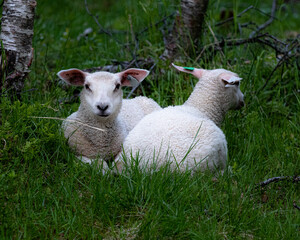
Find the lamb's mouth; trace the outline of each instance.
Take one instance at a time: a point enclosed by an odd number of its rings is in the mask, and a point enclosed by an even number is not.
[[[101,117],[105,118],[109,116],[109,114],[98,113],[97,115],[100,117]]]

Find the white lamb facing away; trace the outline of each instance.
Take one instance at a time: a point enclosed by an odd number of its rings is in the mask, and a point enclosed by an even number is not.
[[[199,170],[208,169],[212,171],[218,169],[222,170],[225,168],[227,159],[227,142],[224,134],[219,127],[227,111],[231,109],[238,109],[244,105],[243,95],[239,87],[240,79],[237,74],[223,69],[208,70],[202,69],[180,67],[173,64],[175,68],[181,71],[193,74],[199,80],[189,98],[183,105],[177,106],[171,106],[161,110],[152,113],[146,116],[136,125],[126,138],[123,145],[124,149],[123,153],[118,155],[115,161],[116,168],[121,173],[125,165],[130,161],[130,156],[139,158],[139,167],[146,169],[150,169],[153,162],[157,168],[168,163],[170,168],[182,171],[189,169],[193,172]],[[123,161],[126,154],[127,163]]]
[[[161,108],[155,101],[146,97],[138,97],[131,99],[123,99],[123,93],[120,87],[134,85],[133,80],[140,82],[144,80],[149,74],[148,70],[131,68],[122,72],[116,73],[103,72],[89,73],[84,72],[78,69],[69,69],[58,72],[58,76],[63,80],[72,85],[80,86],[84,86],[80,96],[81,102],[78,111],[72,114],[63,122],[62,127],[69,144],[75,151],[77,155],[82,161],[90,163],[94,159],[98,158],[107,162],[113,159],[121,150],[121,146],[129,131],[146,115]]]

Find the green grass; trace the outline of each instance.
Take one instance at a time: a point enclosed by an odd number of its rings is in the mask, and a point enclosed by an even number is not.
[[[34,41],[35,57],[21,100],[11,103],[7,95],[1,95],[0,132],[0,239],[196,239],[300,239],[300,212],[292,204],[300,205],[300,194],[299,183],[284,181],[270,184],[261,190],[256,184],[274,176],[291,176],[300,175],[300,121],[299,70],[296,60],[279,68],[264,89],[260,91],[277,63],[273,49],[258,44],[244,45],[237,47],[226,47],[223,52],[212,55],[207,52],[195,63],[196,56],[184,57],[182,64],[186,66],[202,67],[211,69],[223,67],[236,72],[243,78],[241,88],[245,95],[246,106],[240,111],[229,112],[222,126],[228,142],[229,159],[228,164],[232,168],[217,179],[209,173],[199,173],[192,176],[187,173],[170,172],[163,168],[150,175],[135,169],[127,176],[102,175],[97,167],[83,164],[76,160],[60,131],[61,121],[31,117],[66,117],[78,109],[79,101],[65,102],[72,95],[75,88],[64,90],[55,75],[59,70],[75,67],[80,69],[110,64],[112,59],[123,61],[131,60],[134,47],[131,28],[135,34],[149,26],[149,30],[139,36],[138,56],[142,58],[151,57],[157,61],[157,69],[142,83],[145,87],[136,92],[153,98],[163,106],[184,103],[197,80],[187,75],[177,73],[166,63],[158,59],[164,48],[160,27],[150,26],[175,11],[179,1],[123,1],[88,1],[90,10],[97,15],[104,28],[127,32],[114,35],[118,42],[106,35],[97,33],[97,25],[86,12],[83,1],[38,1]],[[240,34],[237,25],[251,20],[261,24],[269,18],[253,10],[223,27],[214,27],[215,23],[219,22],[221,9],[232,9],[235,15],[252,5],[269,14],[272,1],[228,1],[211,1],[206,20],[211,27],[216,37],[246,38],[251,31],[247,29]],[[275,20],[265,31],[285,41],[292,32],[300,32],[300,4],[287,5],[280,1],[280,6]],[[204,45],[214,42],[214,37],[206,26],[202,41]],[[90,26],[95,30],[91,35],[78,41],[77,36]]]

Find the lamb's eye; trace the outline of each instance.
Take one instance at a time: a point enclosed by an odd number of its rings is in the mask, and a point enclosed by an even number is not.
[[[89,91],[91,91],[90,86],[89,84],[85,84],[85,88]]]
[[[121,89],[120,88],[121,84],[120,86],[119,82],[117,85],[116,83],[115,90]]]
[[[234,85],[239,86],[240,82],[238,81],[237,80],[234,84]]]

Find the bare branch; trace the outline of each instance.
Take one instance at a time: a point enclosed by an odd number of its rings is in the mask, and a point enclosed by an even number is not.
[[[85,0],[85,7],[88,14],[89,15],[92,17],[98,26],[101,32],[105,33],[106,34],[116,41],[118,43],[120,43],[112,34],[111,32],[103,28],[103,27],[98,20],[98,17],[92,14],[89,9],[88,7],[87,0]]]
[[[226,23],[234,20],[234,17],[230,17],[223,21],[215,24],[216,27],[220,26]],[[251,5],[252,6],[250,6],[237,15],[236,18],[239,18],[245,13],[251,9],[252,9],[255,7]]]
[[[249,36],[251,38],[257,34],[259,32],[265,28],[272,23],[275,18],[276,10],[277,0],[273,0],[271,13],[271,17],[263,24],[259,26],[256,30],[252,32]]]
[[[291,43],[293,44],[286,43],[267,33],[263,33],[265,34],[260,34],[251,38],[231,39],[222,39],[214,43],[210,44],[204,46],[195,61],[197,62],[202,56],[207,51],[211,53],[214,53],[223,49],[224,47],[229,46],[237,46],[245,44],[254,43],[259,43],[267,46],[275,50],[277,57],[279,54],[283,55],[279,58],[283,61],[284,60],[286,61],[292,58],[299,56],[299,52],[296,50],[299,49],[300,44],[297,38]],[[280,65],[284,62],[280,62],[279,65]],[[284,55],[284,59],[282,59],[283,57]]]
[[[196,62],[201,58],[204,53],[204,52],[208,51],[213,53],[217,51],[221,50],[226,46],[237,46],[249,43],[255,43],[259,42],[260,39],[267,36],[267,34],[262,34],[251,38],[233,39],[223,39],[214,43],[210,44],[204,46],[201,51],[197,58],[195,59],[195,63]]]
[[[248,26],[253,26],[257,27],[259,26],[255,23],[251,21],[246,23],[240,24],[240,28],[251,28]]]
[[[264,12],[259,9],[256,8],[252,5],[250,5],[250,6],[237,15],[236,18],[239,18],[245,13],[252,9],[259,12],[264,15],[271,17],[273,16],[269,14]],[[231,18],[225,19],[224,21],[214,24],[216,25],[213,25],[217,27],[222,25],[226,23],[234,20],[234,17],[229,17]],[[273,17],[274,19],[278,19],[274,16]]]
[[[295,58],[299,57],[300,54],[299,53],[297,50],[299,48],[299,44],[297,40],[293,41],[290,47],[288,46],[290,45],[286,45],[286,51],[280,56],[280,60],[279,61],[275,67],[272,71],[269,76],[265,82],[265,84],[256,92],[258,93],[264,89],[267,85],[273,75],[278,68],[289,60]],[[295,53],[292,53],[294,49],[296,49]]]

